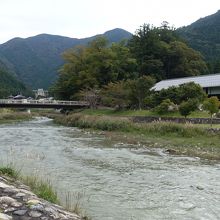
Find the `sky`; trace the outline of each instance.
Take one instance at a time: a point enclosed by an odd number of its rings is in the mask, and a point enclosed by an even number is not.
[[[44,33],[66,36],[76,38],[80,38],[89,37],[116,28],[122,28],[132,33],[146,22],[155,26],[159,26],[163,21],[167,21],[176,28],[188,25],[200,18],[210,15],[220,10],[220,0],[0,0],[0,43],[3,43],[15,37],[20,37],[24,38]]]

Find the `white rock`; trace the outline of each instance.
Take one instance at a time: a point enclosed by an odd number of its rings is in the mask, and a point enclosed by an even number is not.
[[[0,182],[0,188],[9,188],[10,186],[2,182]]]
[[[27,195],[24,193],[18,193],[13,197],[20,198],[21,197],[25,197]]]
[[[12,217],[9,216],[5,214],[1,213],[0,214],[0,220],[12,220]]]
[[[34,199],[30,200],[28,200],[27,203],[29,205],[35,205],[40,204],[42,203],[38,200]]]
[[[0,203],[3,204],[11,205],[12,203],[16,202],[16,200],[10,197],[5,196],[1,196],[3,197],[0,197]]]
[[[30,211],[29,214],[29,216],[33,218],[37,218],[41,216],[42,214],[40,212],[36,211]]]
[[[12,206],[17,208],[22,206],[22,203],[20,203],[16,201],[17,202],[12,202],[11,205]]]

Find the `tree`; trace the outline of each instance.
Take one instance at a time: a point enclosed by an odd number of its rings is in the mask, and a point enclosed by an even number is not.
[[[99,92],[100,94],[100,90],[96,88],[87,88],[82,90],[81,90],[78,95],[81,98],[83,98],[83,100],[89,103],[90,108],[94,109],[98,108],[97,107],[98,102],[100,98]]]
[[[211,119],[211,127],[212,125],[212,121],[213,121],[212,119],[214,114],[219,112],[219,108],[220,104],[218,97],[214,96],[209,98],[208,98],[204,101],[203,106],[204,110],[207,110],[209,112]]]
[[[190,115],[191,112],[195,111],[198,107],[198,100],[194,99],[188,99],[190,100],[184,101],[180,104],[179,109],[180,114],[186,118],[189,114]]]
[[[181,40],[174,28],[169,26],[168,22],[163,22],[161,27],[156,27],[145,24],[138,29],[129,42],[128,45],[134,57],[137,61],[138,65],[137,71],[139,72],[140,76],[146,75],[150,75],[156,78],[157,81],[168,78],[172,78],[198,75],[208,73],[208,69],[205,63],[201,54],[190,48]]]
[[[154,93],[151,97],[151,103],[152,107],[154,107],[158,105],[165,99],[169,99],[174,103],[178,104],[178,106],[181,102],[186,101],[190,99],[197,99],[199,103],[202,103],[206,97],[206,95],[202,88],[199,84],[195,84],[194,82],[188,82],[190,83],[185,83],[178,86],[173,86],[166,88],[168,89],[163,89],[160,91]]]
[[[87,47],[83,46],[78,47],[69,50],[65,52],[63,56],[65,61],[65,63],[61,69],[59,76],[57,81],[52,89],[56,96],[63,99],[76,99],[79,92],[80,91],[87,88],[93,88],[95,87],[100,88],[110,83],[130,78],[135,78],[136,60],[131,56],[130,51],[123,43],[108,45],[106,39],[100,37],[89,43]]]
[[[169,100],[171,99],[166,99],[162,101],[160,105],[157,106],[154,110],[159,114],[165,114],[172,110],[172,111],[176,109],[176,107],[174,103]]]
[[[144,76],[134,80],[128,80],[127,82],[127,86],[129,93],[128,98],[131,106],[141,109],[144,107],[146,97],[150,95],[151,93],[150,89],[152,88],[155,83],[155,79],[149,76]]]
[[[110,83],[103,88],[101,92],[101,95],[102,103],[105,105],[119,109],[121,109],[127,107],[129,102],[128,99],[128,91],[126,83],[123,81],[118,81],[120,82]]]
[[[167,57],[166,58],[167,62],[165,62],[166,73],[166,77],[169,78],[175,78],[191,76],[195,76],[208,73],[208,68],[201,54],[193,49],[188,47],[185,43],[178,41],[174,41],[169,44],[169,48]]]

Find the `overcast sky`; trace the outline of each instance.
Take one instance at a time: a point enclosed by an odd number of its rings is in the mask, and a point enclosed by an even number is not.
[[[220,0],[0,0],[0,44],[14,37],[28,37],[43,33],[54,34],[77,38],[88,37],[96,34],[103,33],[108,30],[116,28],[122,28],[134,33],[139,26],[145,23],[149,23],[158,26],[164,21],[168,21],[172,25],[178,27],[190,24],[200,18],[217,12],[220,8]]]

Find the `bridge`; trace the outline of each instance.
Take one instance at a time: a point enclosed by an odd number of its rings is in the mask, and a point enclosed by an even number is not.
[[[19,100],[9,99],[0,99],[0,108],[47,108],[60,109],[64,109],[66,110],[71,109],[88,108],[89,106],[88,102],[80,101],[70,101],[52,100],[33,100],[23,99]]]

